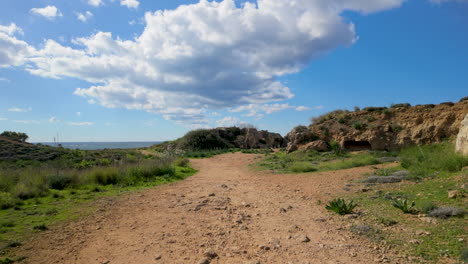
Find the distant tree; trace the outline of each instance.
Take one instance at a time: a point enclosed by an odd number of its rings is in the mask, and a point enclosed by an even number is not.
[[[6,137],[12,140],[20,142],[26,142],[26,141],[29,137],[26,133],[16,132],[8,131],[6,131],[1,134],[0,135],[1,136]]]

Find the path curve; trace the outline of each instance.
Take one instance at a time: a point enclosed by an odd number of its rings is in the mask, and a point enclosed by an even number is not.
[[[186,180],[110,200],[95,214],[57,229],[45,232],[24,245],[21,254],[27,256],[26,263],[37,264],[65,263],[70,264],[102,264],[217,263],[292,263],[296,264],[317,263],[374,263],[379,262],[398,263],[387,249],[375,247],[364,239],[355,237],[345,229],[346,220],[329,214],[317,200],[327,201],[342,190],[344,184],[353,179],[361,177],[362,173],[369,172],[371,168],[357,168],[333,172],[294,175],[274,174],[252,171],[247,165],[258,159],[258,155],[236,153],[220,155],[209,159],[192,160],[192,164],[200,172]]]

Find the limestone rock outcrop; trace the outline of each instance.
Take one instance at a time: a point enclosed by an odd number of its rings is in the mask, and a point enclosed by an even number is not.
[[[468,100],[463,100],[457,103],[444,103],[437,105],[419,105],[411,107],[407,104],[396,105],[390,108],[372,107],[357,111],[338,110],[319,117],[307,128],[294,129],[286,136],[288,140],[288,151],[293,151],[305,148],[305,145],[315,140],[319,139],[329,143],[333,141],[339,144],[344,148],[350,150],[397,150],[408,146],[420,144],[439,143],[446,139],[456,137],[459,133],[462,121],[468,113]],[[464,146],[468,134],[463,130],[459,140],[460,150]],[[310,140],[311,136],[317,136]]]
[[[468,155],[468,114],[467,114],[461,124],[461,126],[459,132],[457,136],[456,145],[456,151],[461,153],[465,155]]]

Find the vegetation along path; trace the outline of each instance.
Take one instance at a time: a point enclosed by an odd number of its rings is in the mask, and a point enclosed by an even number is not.
[[[93,215],[62,227],[53,228],[25,243],[17,253],[27,257],[25,263],[84,263],[88,264],[149,263],[357,263],[405,263],[404,259],[397,256],[384,246],[378,246],[347,231],[345,218],[328,213],[318,201],[329,201],[333,195],[339,194],[344,183],[372,170],[364,167],[332,172],[292,175],[253,171],[247,166],[257,159],[258,155],[235,153],[221,155],[206,159],[192,160],[192,165],[200,171],[195,176],[183,181],[158,187],[110,201]]]

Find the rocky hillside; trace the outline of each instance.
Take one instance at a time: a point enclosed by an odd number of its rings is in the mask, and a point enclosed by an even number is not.
[[[254,128],[222,127],[221,128],[196,130],[188,132],[185,136],[177,140],[163,143],[154,147],[160,151],[183,150],[208,150],[233,148],[250,149],[273,148],[278,148],[285,147],[287,142],[280,134],[268,132],[263,130],[259,131]]]
[[[390,107],[368,107],[361,110],[357,109],[353,112],[345,110],[337,110],[313,119],[312,124],[307,127],[301,126],[294,128],[286,137],[288,144],[287,148],[289,152],[301,149],[308,149],[325,150],[330,147],[330,143],[335,142],[345,149],[352,150],[396,150],[407,146],[419,144],[437,143],[449,138],[456,137],[460,129],[462,121],[468,112],[468,96],[457,103],[442,103],[438,105],[418,105],[413,107],[408,104],[397,104]]]
[[[40,161],[53,160],[57,158],[61,155],[67,151],[60,148],[56,148],[48,146],[31,144],[29,143],[16,141],[6,137],[0,136],[0,161],[6,161],[13,160],[11,161],[24,160],[33,160]]]

